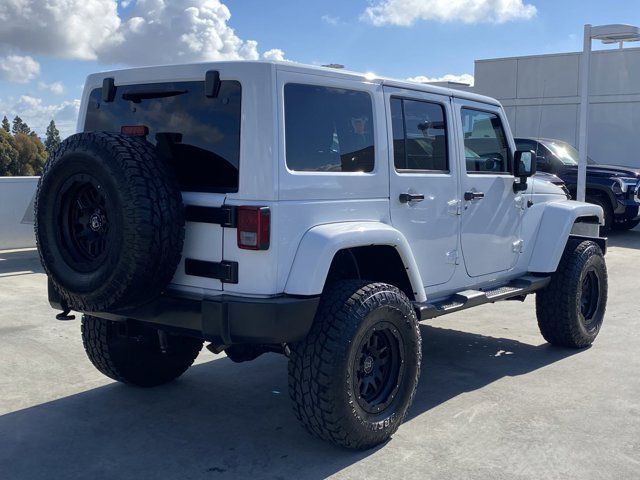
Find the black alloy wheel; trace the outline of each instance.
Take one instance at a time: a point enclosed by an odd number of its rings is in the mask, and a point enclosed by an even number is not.
[[[100,265],[106,257],[111,232],[108,213],[109,209],[109,203],[104,190],[96,178],[90,175],[82,173],[71,176],[61,188],[58,207],[61,248],[61,253],[65,256],[65,260],[78,271],[85,271],[94,269]]]
[[[585,273],[585,275],[582,281],[580,302],[580,306],[585,328],[589,331],[593,331],[601,320],[595,315],[598,310],[600,302],[600,283],[597,274],[593,268]]]
[[[318,437],[350,449],[367,449],[387,441],[400,426],[412,402],[417,386],[421,363],[421,336],[415,311],[408,296],[393,285],[365,280],[338,280],[325,287],[311,331],[304,340],[290,345],[289,366],[289,391],[297,417],[309,432]]]
[[[597,336],[603,324],[608,296],[608,277],[604,255],[598,244],[592,241],[575,239],[569,239],[559,265],[548,286],[536,293],[536,311],[539,328],[543,336],[550,344],[573,348],[582,348],[590,346]]]
[[[404,373],[404,368],[402,339],[397,330],[391,323],[383,322],[371,328],[365,335],[359,346],[359,354],[355,360],[354,370],[357,374],[353,377],[354,383],[354,390],[357,394],[357,401],[361,408],[369,413],[377,413],[383,410],[392,402],[396,395]]]

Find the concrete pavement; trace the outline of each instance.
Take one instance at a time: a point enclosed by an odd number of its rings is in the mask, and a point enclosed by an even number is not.
[[[525,302],[502,302],[447,316],[423,326],[423,372],[414,404],[404,425],[387,445],[367,452],[354,453],[336,448],[310,437],[295,421],[287,393],[286,358],[268,353],[252,363],[237,364],[203,350],[195,366],[175,383],[150,390],[122,386],[99,374],[86,359],[80,338],[79,321],[57,322],[46,301],[46,279],[33,252],[0,253],[0,479],[215,479],[224,478],[281,479],[318,478],[487,479],[635,479],[640,478],[640,335],[638,327],[640,260],[640,230],[612,234],[607,259],[610,277],[610,301],[603,329],[593,348],[577,351],[549,347],[538,333],[532,296]]]

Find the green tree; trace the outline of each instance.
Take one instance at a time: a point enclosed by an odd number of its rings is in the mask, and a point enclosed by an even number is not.
[[[0,131],[0,176],[15,176],[18,169],[18,151],[16,150],[14,140],[10,133],[6,132],[3,127]]]
[[[46,150],[43,144],[37,136],[23,133],[18,133],[14,135],[15,147],[18,153],[17,161],[18,165],[17,171],[13,175],[25,176],[40,175],[42,171],[47,158]]]
[[[59,131],[56,126],[54,120],[52,119],[49,124],[46,131],[46,136],[44,144],[48,155],[52,155],[59,145],[61,141]]]
[[[16,115],[17,116],[13,119],[12,132],[14,136],[20,133],[26,134],[27,135],[31,133],[31,129],[30,128],[20,117]]]
[[[10,133],[11,129],[10,128],[10,124],[6,116],[4,116],[2,122],[2,129],[8,133]]]

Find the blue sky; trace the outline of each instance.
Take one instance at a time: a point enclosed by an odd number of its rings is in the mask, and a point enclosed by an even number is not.
[[[69,23],[68,0],[23,0],[34,8],[29,12],[22,11],[9,0],[8,6],[0,6],[0,18],[9,19],[0,23],[0,116],[19,113],[41,133],[51,117],[55,117],[65,135],[72,132],[84,77],[91,72],[122,66],[149,63],[174,63],[220,58],[255,58],[269,56],[305,63],[342,63],[350,69],[401,78],[420,76],[438,78],[448,74],[473,74],[474,59],[572,51],[582,49],[582,28],[583,24],[626,23],[640,25],[640,0],[624,1],[462,0],[463,9],[456,11],[453,1],[441,0],[325,0],[321,2],[282,0],[170,0],[140,0],[69,0],[78,4],[76,23]],[[41,18],[33,18],[46,4],[48,9]],[[473,3],[482,7],[477,12],[469,8]],[[75,31],[79,18],[82,29]],[[184,34],[194,34],[185,41]],[[190,15],[183,14],[190,7]]]

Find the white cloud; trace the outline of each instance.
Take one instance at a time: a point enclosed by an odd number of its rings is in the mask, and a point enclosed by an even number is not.
[[[42,99],[27,95],[24,95],[17,98],[0,99],[0,112],[11,120],[14,116],[18,115],[34,130],[42,137],[45,135],[46,129],[51,119],[54,119],[62,137],[62,139],[75,132],[76,123],[79,111],[80,100],[63,101],[57,104],[50,104],[44,103]]]
[[[537,11],[535,6],[523,3],[523,0],[377,0],[363,12],[361,18],[377,26],[387,25],[410,26],[418,20],[432,20],[441,22],[460,21],[464,23],[503,23],[511,20],[524,19],[529,19],[535,16]]]
[[[39,82],[38,84],[38,88],[42,90],[46,90],[54,94],[59,95],[63,94],[65,90],[64,86],[61,82],[57,81],[59,82],[55,82],[48,84],[44,82]]]
[[[5,0],[0,3],[0,45],[9,46],[18,51],[41,55],[50,55],[60,57],[92,60],[97,58],[96,49],[102,45],[119,29],[120,21],[117,12],[117,0]]]
[[[38,76],[40,72],[40,67],[39,63],[29,56],[9,55],[4,57],[0,57],[0,80],[6,80],[11,82],[26,83],[32,80]]]
[[[407,80],[420,83],[447,82],[453,82],[467,84],[473,86],[474,84],[474,79],[473,75],[467,74],[456,75],[454,74],[447,74],[441,77],[437,77],[417,76],[408,78]]]
[[[0,45],[12,51],[76,59],[97,60],[103,63],[138,65],[240,59],[260,59],[256,41],[241,39],[228,24],[231,14],[226,5],[219,0],[132,0],[128,2],[128,18],[119,18],[116,0],[11,0],[0,3]]]
[[[321,20],[326,23],[330,25],[335,26],[339,25],[341,22],[340,17],[327,14],[321,16]]]
[[[263,58],[266,60],[272,60],[283,61],[285,60],[283,51],[279,49],[272,49],[263,53]]]
[[[112,38],[104,43],[98,50],[99,59],[108,62],[134,64],[151,64],[230,59],[258,59],[257,42],[241,40],[228,24],[231,14],[227,6],[217,0],[137,0],[133,6],[129,18],[125,20]]]

